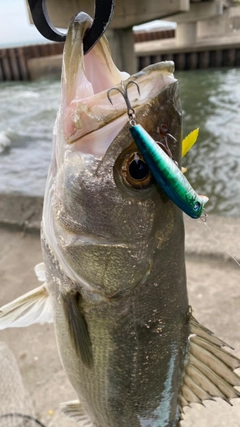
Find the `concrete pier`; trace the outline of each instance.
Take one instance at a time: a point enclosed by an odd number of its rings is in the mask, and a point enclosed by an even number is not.
[[[180,47],[188,48],[202,37],[206,37],[210,39],[213,36],[223,37],[232,33],[240,24],[240,8],[236,1],[222,0],[213,0],[209,1],[199,0],[174,0],[162,2],[158,0],[133,0],[130,2],[127,0],[115,0],[115,8],[113,18],[110,24],[110,30],[114,33],[111,38],[110,45],[114,54],[115,61],[118,68],[124,67],[125,71],[131,73],[136,71],[138,67],[134,55],[134,45],[133,40],[130,36],[132,26],[148,22],[152,20],[162,19],[177,22],[176,37],[176,45]],[[71,17],[82,10],[93,16],[93,3],[86,0],[48,0],[48,10],[51,22],[57,27],[67,28],[69,24]]]
[[[63,51],[63,43],[45,43],[43,44],[39,44],[16,47],[0,49],[0,81],[26,81],[30,79],[55,75],[60,75],[62,61],[60,56],[60,60],[56,59]]]
[[[169,2],[161,2],[157,0],[126,0],[116,0],[115,4],[113,17],[110,26],[110,30],[114,33],[111,38],[113,42],[112,49],[116,50],[116,64],[120,69],[123,64],[125,71],[132,73],[136,72],[136,62],[134,56],[134,49],[133,36],[129,34],[132,30],[132,26],[176,13],[188,11],[190,6],[190,0],[172,0]],[[83,11],[94,17],[94,12],[93,7],[94,3],[87,0],[48,0],[48,13],[51,21],[55,27],[67,28],[71,20],[78,12]]]
[[[134,74],[138,69],[137,60],[136,56],[134,55],[132,50],[134,45],[134,34],[131,27],[129,28],[118,29],[112,30],[108,30],[106,34],[108,40],[111,47],[112,57],[115,63],[120,70],[126,71],[130,74]],[[126,50],[126,45],[132,47],[127,49]]]
[[[236,67],[240,65],[240,6],[223,0],[205,2],[197,1],[190,4],[188,0],[176,0],[169,2],[161,2],[154,0],[146,1],[128,3],[116,1],[115,14],[110,28],[106,32],[110,45],[114,61],[120,70],[124,70],[132,74],[150,64],[157,62],[171,59],[175,62],[176,70],[200,69],[215,67]],[[59,77],[61,73],[61,55],[63,48],[63,43],[49,43],[47,44],[19,47],[7,49],[0,49],[0,81],[37,79],[42,77],[55,76]],[[48,5],[50,17],[56,26],[68,26],[71,16],[82,8],[93,16],[93,12],[88,1],[80,5],[78,1],[71,1],[61,0],[56,8],[55,0],[49,0]],[[167,20],[176,22],[178,28],[168,32],[161,28],[146,35],[133,31],[131,26],[161,17]]]
[[[228,253],[232,253],[240,261],[240,219],[208,215],[208,222],[211,232],[200,220],[191,220],[185,216],[186,238],[186,261],[188,281],[189,300],[193,308],[195,317],[218,336],[235,348],[235,354],[240,358],[240,334],[238,325],[240,324],[240,301],[239,268]],[[74,423],[60,412],[59,405],[62,401],[75,400],[76,396],[63,371],[57,352],[53,327],[49,325],[36,325],[21,329],[8,329],[0,332],[0,341],[5,342],[15,355],[25,386],[31,397],[37,418],[48,427],[72,427]],[[39,227],[41,219],[42,198],[0,195],[0,306],[40,285],[35,276],[33,269],[36,264],[42,261],[39,234]],[[240,416],[240,400],[233,401],[233,408],[222,400],[216,402],[205,402],[206,408],[200,405],[193,404],[192,409],[186,408],[185,420],[181,423],[181,427],[238,427]]]
[[[186,46],[179,46],[174,37],[167,39],[144,41],[136,43],[134,47],[135,51],[134,61],[129,62],[129,52],[122,49],[122,53],[121,57],[117,57],[117,49],[112,51],[114,62],[117,59],[119,69],[124,70],[128,69],[131,75],[137,67],[137,71],[151,64],[162,61],[169,60],[174,60],[176,70],[189,70],[220,67],[236,67],[240,66],[240,43],[239,34],[231,37],[219,38],[204,39]],[[49,56],[45,56],[26,58],[21,47],[21,62],[15,58],[18,54],[7,52],[7,49],[0,51],[0,81],[23,80],[34,80],[40,78],[54,77],[59,78],[61,74],[62,62],[62,55],[60,54]],[[108,31],[108,36],[112,43],[117,45],[121,44],[121,32],[127,31],[130,39],[134,36],[127,30],[120,30],[115,32]],[[64,45],[60,45],[61,50]],[[17,48],[13,50],[17,51]]]
[[[172,60],[175,62],[176,70],[202,69],[218,67],[236,67],[240,66],[240,41],[238,33],[237,35],[230,37],[213,38],[200,40],[194,43],[183,46],[179,46],[176,39],[171,38],[171,39],[162,40],[161,43],[155,40],[150,42],[135,43],[135,52],[137,57],[138,69],[145,67],[153,63],[166,60]]]

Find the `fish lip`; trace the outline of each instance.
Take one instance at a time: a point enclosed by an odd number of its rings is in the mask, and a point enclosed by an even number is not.
[[[92,20],[86,13],[80,13],[71,23],[68,30],[63,55],[62,80],[62,104],[63,120],[64,124],[63,129],[66,142],[70,144],[75,141],[78,137],[88,133],[93,129],[87,123],[94,115],[93,120],[97,122],[101,121],[101,111],[93,114],[92,110],[92,106],[101,103],[102,97],[98,100],[95,96],[108,89],[120,81],[127,78],[128,74],[119,71],[112,60],[105,35],[95,44],[89,53],[84,56],[83,41],[84,36],[87,30],[92,24]]]
[[[111,105],[107,97],[107,91],[114,86],[119,87],[122,81],[136,80],[140,86],[141,97],[139,98],[132,87],[129,92],[131,103],[133,108],[137,108],[147,102],[160,91],[159,79],[164,76],[162,79],[162,88],[168,84],[176,80],[173,75],[174,67],[174,63],[170,61],[154,64],[131,76],[124,72],[119,71],[113,62],[106,37],[104,36],[98,41],[88,54],[84,56],[83,49],[83,38],[86,31],[92,23],[92,19],[85,13],[80,13],[71,23],[68,31],[63,56],[62,89],[62,103],[61,110],[63,117],[63,131],[65,142],[69,145],[77,143],[87,135],[96,131],[124,116],[123,126],[127,121],[126,106],[122,97],[118,92],[112,95],[113,105]],[[75,149],[80,149],[77,145]]]

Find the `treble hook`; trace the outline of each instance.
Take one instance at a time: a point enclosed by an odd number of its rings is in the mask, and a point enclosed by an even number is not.
[[[137,82],[133,80],[131,80],[124,86],[124,81],[121,81],[121,85],[122,91],[120,88],[116,87],[113,87],[107,91],[107,96],[111,104],[113,105],[113,103],[110,97],[110,92],[114,90],[120,92],[124,99],[127,107],[127,112],[131,126],[133,126],[136,124],[135,117],[135,111],[132,107],[128,96],[128,88],[131,84],[135,84],[137,88],[139,96],[140,96],[140,90],[139,86]]]
[[[99,39],[105,32],[111,20],[113,15],[114,5],[114,0],[95,0],[95,7],[94,18],[92,26],[87,30],[83,39],[83,44],[84,54],[88,53]],[[46,5],[46,0],[28,0],[29,5],[33,21],[36,27],[41,34],[46,38],[52,41],[61,42],[65,42],[66,38],[66,34],[59,31],[53,26],[49,18]]]

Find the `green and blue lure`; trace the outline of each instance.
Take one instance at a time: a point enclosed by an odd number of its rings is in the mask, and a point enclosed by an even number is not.
[[[122,90],[114,87],[108,91],[108,100],[112,103],[109,95],[110,91],[115,90],[119,91],[124,98],[127,106],[127,112],[129,117],[130,131],[136,144],[158,185],[162,188],[170,199],[183,211],[192,218],[197,219],[202,215],[205,203],[209,200],[206,196],[202,196],[197,194],[181,171],[177,165],[153,138],[145,130],[141,125],[136,123],[135,118],[135,113],[130,104],[127,94],[128,86],[133,83],[136,84],[139,93],[139,87],[135,81],[129,81],[124,89],[123,81],[122,84]],[[182,153],[184,156],[197,139],[198,129],[189,134],[185,140]]]

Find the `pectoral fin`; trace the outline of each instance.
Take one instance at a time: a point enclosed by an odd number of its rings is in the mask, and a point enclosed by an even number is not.
[[[0,330],[10,327],[25,327],[37,323],[49,323],[53,322],[52,309],[50,297],[44,284],[43,285],[29,292],[9,303],[0,308]]]
[[[87,415],[83,406],[78,400],[74,401],[71,401],[62,403],[60,406],[63,413],[71,418],[82,427],[94,427],[95,424],[93,424],[88,415]]]
[[[75,348],[76,353],[80,358],[85,366],[89,368],[92,366],[93,362],[91,343],[87,325],[83,312],[81,308],[81,295],[78,293],[70,293],[62,295],[63,305],[68,325],[70,337]]]
[[[185,369],[185,373],[180,399],[181,405],[181,409],[185,406],[195,403],[199,403],[203,404],[203,401],[209,399],[214,400],[214,397],[219,397],[223,399],[231,405],[230,399],[240,397],[240,393],[235,387],[240,385],[240,377],[233,371],[240,366],[240,360],[230,353],[221,347],[228,346],[228,345],[213,335],[213,333],[197,322],[191,315],[190,318],[190,330],[191,334],[189,338],[188,360]]]

